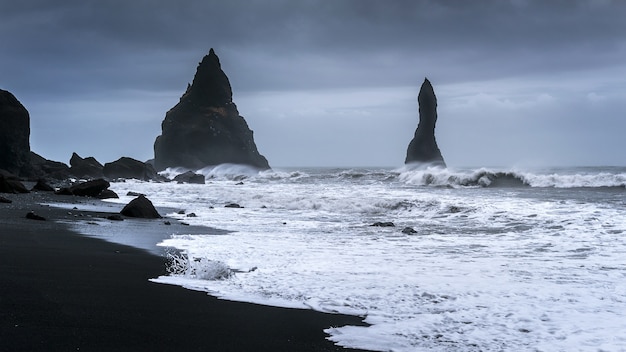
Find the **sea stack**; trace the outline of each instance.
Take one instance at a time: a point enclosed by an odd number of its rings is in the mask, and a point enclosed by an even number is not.
[[[183,167],[196,170],[207,166],[228,163],[249,165],[259,169],[269,169],[268,160],[258,152],[252,133],[244,118],[240,116],[232,97],[231,87],[227,75],[222,71],[219,59],[212,48],[199,64],[193,82],[182,96],[178,104],[168,111],[162,124],[162,134],[156,138],[154,145],[154,164],[157,171],[161,171],[169,167]]]
[[[30,168],[30,146],[29,142],[30,130],[30,119],[28,111],[18,100],[13,94],[8,91],[0,89],[0,168],[17,175],[23,175],[29,172]]]
[[[420,90],[418,97],[419,111],[419,122],[413,138],[409,144],[405,161],[405,164],[414,163],[422,163],[436,166],[447,167],[436,142],[434,132],[437,119],[437,100],[432,86],[429,80],[425,78]]]

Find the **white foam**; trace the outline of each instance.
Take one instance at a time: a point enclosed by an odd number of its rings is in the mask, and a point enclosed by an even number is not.
[[[206,291],[221,298],[266,304],[363,315],[372,327],[334,327],[327,330],[332,340],[343,346],[385,351],[563,350],[625,350],[626,270],[626,210],[620,193],[596,194],[590,189],[583,195],[529,188],[504,189],[419,187],[405,178],[404,171],[376,170],[305,171],[295,176],[294,171],[281,171],[277,177],[265,175],[250,176],[241,184],[230,178],[213,179],[206,185],[157,184],[132,181],[111,186],[122,195],[130,189],[144,193],[157,205],[184,208],[198,216],[190,219],[183,214],[170,214],[193,224],[203,224],[234,231],[224,235],[177,235],[159,245],[179,248],[190,258],[184,270],[154,280]],[[376,221],[393,221],[397,227],[385,228],[369,226]],[[413,236],[400,232],[407,225],[418,231]],[[245,208],[224,208],[228,202],[236,202]],[[215,275],[215,268],[228,271],[230,275]],[[466,174],[479,174],[485,170],[469,170]],[[443,175],[452,171],[431,171]]]

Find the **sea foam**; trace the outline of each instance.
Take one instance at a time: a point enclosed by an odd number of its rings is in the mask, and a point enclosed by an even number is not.
[[[240,179],[227,173],[208,179],[205,185],[155,183],[131,181],[111,185],[120,195],[130,190],[143,192],[157,205],[180,208],[198,215],[192,218],[174,212],[167,216],[196,225],[206,225],[232,231],[221,235],[183,234],[164,240],[159,246],[176,248],[182,253],[170,274],[153,280],[208,292],[220,298],[364,316],[370,327],[329,327],[330,339],[343,346],[385,351],[603,350],[622,350],[626,348],[626,324],[622,313],[626,308],[626,264],[622,261],[626,250],[626,205],[623,186],[615,186],[624,175],[624,170],[571,170],[545,172],[478,169],[457,171],[442,169],[411,170],[402,169],[319,169],[266,171]],[[501,174],[522,181],[497,187],[479,184],[479,179]],[[373,227],[376,221],[391,221],[396,227]],[[228,202],[236,202],[244,208],[225,208]],[[408,235],[401,229],[411,226],[416,232]],[[556,180],[545,186],[536,179]],[[425,176],[435,181],[422,182]]]

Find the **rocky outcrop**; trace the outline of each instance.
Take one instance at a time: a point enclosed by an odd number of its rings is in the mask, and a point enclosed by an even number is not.
[[[87,197],[91,197],[95,198],[100,196],[103,191],[107,190],[110,185],[109,182],[103,179],[97,179],[78,183],[66,188],[62,188],[55,193],[62,195],[71,195]]]
[[[39,177],[43,177],[55,179],[60,180],[68,179],[71,175],[69,171],[70,169],[67,165],[61,162],[53,161],[46,159],[39,155],[31,151],[30,156],[31,167],[33,171],[33,174]]]
[[[191,169],[199,169],[206,166],[226,163],[245,164],[261,169],[269,169],[269,163],[258,151],[253,138],[253,133],[249,128],[244,118],[240,116],[232,97],[231,87],[226,74],[222,71],[220,61],[212,48],[200,63],[192,83],[181,98],[178,104],[168,111],[162,125],[162,134],[157,137],[154,146],[156,170],[161,171],[169,167],[183,167]]]
[[[76,177],[88,179],[91,178],[99,178],[103,177],[103,165],[101,164],[93,157],[82,158],[78,154],[74,152],[70,160],[70,168],[69,172]]]
[[[419,110],[419,122],[413,138],[408,147],[405,163],[427,163],[432,165],[445,167],[446,165],[436,142],[434,132],[437,119],[437,100],[432,86],[429,80],[425,79],[422,85],[418,96]]]
[[[30,166],[30,146],[29,142],[30,130],[30,120],[29,113],[13,94],[5,90],[0,89],[0,168],[4,169],[16,175],[22,175],[29,172]]]
[[[178,175],[174,177],[173,181],[180,183],[205,184],[205,179],[204,175],[201,174],[197,174],[191,171],[186,172]]]
[[[103,168],[103,172],[104,176],[110,179],[117,179],[121,178],[128,179],[135,179],[147,181],[150,180],[157,180],[159,177],[151,164],[142,162],[138,160],[127,157],[122,157],[114,162],[106,163]]]
[[[0,193],[29,193],[28,189],[22,184],[16,176],[5,170],[0,169]]]
[[[139,218],[149,218],[147,219],[161,218],[161,216],[158,212],[154,207],[151,201],[141,194],[140,196],[134,199],[125,206],[120,213],[125,216]]]
[[[100,194],[98,194],[97,198],[102,199],[111,199],[115,198],[116,199],[120,197],[113,191],[109,189],[105,189],[100,192]]]
[[[45,180],[41,179],[40,178],[34,186],[33,185],[32,191],[33,191],[54,192],[55,190],[53,187],[48,184]]]

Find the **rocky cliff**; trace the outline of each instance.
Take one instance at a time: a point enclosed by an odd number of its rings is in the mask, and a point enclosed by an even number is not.
[[[419,114],[419,122],[413,138],[408,147],[405,163],[428,163],[432,165],[445,167],[446,165],[436,142],[434,132],[437,119],[437,100],[432,86],[429,80],[425,79],[418,94]]]
[[[30,130],[30,119],[29,114],[25,107],[21,104],[13,94],[5,90],[0,89],[0,169],[4,169],[19,176],[30,172],[30,146],[29,142]]]
[[[251,131],[232,100],[232,91],[228,78],[221,68],[220,61],[212,48],[200,63],[192,83],[180,99],[179,103],[166,113],[166,117],[162,123],[162,134],[158,136],[154,144],[154,164],[157,172],[169,167],[184,167],[192,169],[198,169],[206,166],[227,163],[245,164],[261,169],[269,169],[269,163],[258,151]]]

